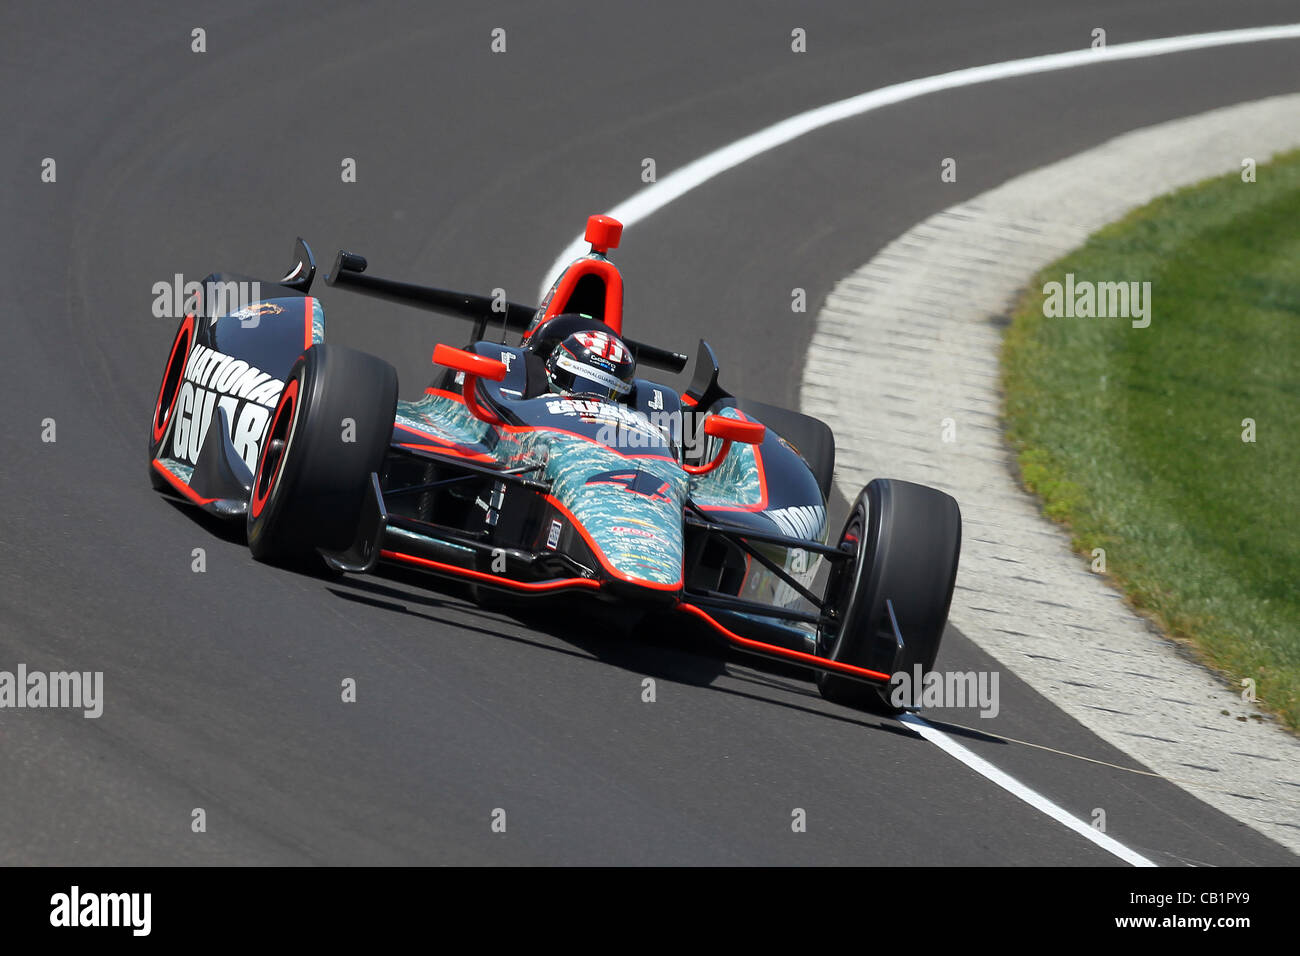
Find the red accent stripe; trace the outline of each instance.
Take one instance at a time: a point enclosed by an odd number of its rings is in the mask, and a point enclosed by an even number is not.
[[[484,581],[499,586],[532,592],[541,592],[577,588],[600,589],[600,582],[586,578],[569,578],[538,582],[521,582],[482,572],[395,551],[381,550],[381,558],[403,562],[455,576]]]
[[[177,476],[173,473],[158,459],[153,459],[151,464],[177,491],[194,504],[203,505],[216,501],[216,498],[205,498],[199,495]]]
[[[438,444],[426,444],[410,442],[398,442],[401,447],[422,451],[427,451],[439,454],[483,462],[491,462],[495,463],[497,459],[490,455],[464,451],[455,446]]]
[[[312,336],[312,318],[313,310],[312,306],[313,298],[308,295],[305,299],[305,317],[304,321],[305,327],[304,350],[311,347],[313,343]]]
[[[859,678],[865,678],[875,682],[890,682],[890,675],[811,654],[744,637],[728,629],[699,607],[683,602],[677,608],[706,622],[730,643],[742,649],[782,658],[796,663],[810,664],[821,670],[828,670]]]

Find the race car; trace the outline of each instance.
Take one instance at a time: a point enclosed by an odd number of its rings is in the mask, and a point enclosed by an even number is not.
[[[959,558],[962,522],[956,500],[936,489],[880,477],[861,490],[835,543],[828,542],[827,502],[832,490],[836,443],[826,424],[800,413],[733,396],[719,384],[719,364],[709,343],[700,339],[691,383],[683,392],[640,374],[645,366],[682,373],[689,356],[628,338],[623,333],[623,282],[610,256],[623,227],[609,216],[592,216],[584,233],[591,250],[566,267],[537,307],[368,275],[366,259],[340,250],[326,284],[472,320],[475,330],[463,349],[437,343],[431,358],[442,370],[417,400],[399,400],[396,370],[380,357],[325,342],[324,309],[310,290],[317,270],[310,248],[299,238],[294,266],[281,280],[260,281],[218,272],[206,278],[178,329],[166,362],[151,424],[150,475],[155,487],[225,519],[244,522],[253,557],[279,563],[321,562],[335,573],[369,574],[384,562],[470,583],[472,594],[561,595],[674,611],[701,622],[734,648],[809,668],[823,696],[850,705],[897,711],[889,693],[891,675],[933,668],[946,623]],[[223,289],[257,288],[256,298],[229,308]]]

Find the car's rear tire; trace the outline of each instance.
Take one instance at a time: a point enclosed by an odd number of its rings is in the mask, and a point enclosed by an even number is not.
[[[835,458],[835,444],[833,432],[824,422],[798,412],[747,399],[738,399],[737,404],[742,411],[758,420],[788,442],[805,461],[815,477],[824,499],[829,500],[833,481]]]
[[[398,389],[396,370],[388,363],[369,354],[335,345],[319,344],[306,350],[290,371],[261,449],[249,504],[247,523],[249,548],[255,558],[266,561],[289,562],[313,559],[317,549],[344,550],[355,535],[367,477],[381,468],[392,437]]]
[[[839,547],[855,555],[852,561],[838,562],[829,577],[826,595],[842,621],[836,631],[823,637],[822,653],[836,660],[888,674],[904,671],[910,675],[918,663],[924,673],[933,669],[947,620],[960,553],[961,521],[959,506],[951,496],[932,488],[894,479],[874,479],[859,495],[844,526]],[[817,684],[822,695],[829,700],[879,712],[895,713],[902,709],[891,702],[889,689],[830,674],[817,674]],[[894,619],[904,644],[898,653]]]

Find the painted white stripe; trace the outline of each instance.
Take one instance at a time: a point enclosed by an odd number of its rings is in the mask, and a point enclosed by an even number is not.
[[[1125,846],[1103,832],[1075,817],[1054,802],[1010,776],[916,715],[904,714],[898,718],[921,736],[973,770],[1013,795],[1111,854],[1136,867],[1156,867],[1156,863]]]
[[[625,228],[643,220],[694,188],[761,154],[825,126],[884,107],[940,91],[1039,73],[1225,46],[1300,37],[1300,23],[1169,37],[1049,54],[962,69],[889,85],[797,114],[699,158],[646,187],[609,210],[607,214],[621,221]],[[538,293],[543,297],[557,275],[574,259],[588,251],[586,242],[578,235],[556,259]]]

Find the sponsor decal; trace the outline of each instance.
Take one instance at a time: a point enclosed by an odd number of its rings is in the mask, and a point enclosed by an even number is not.
[[[546,543],[546,547],[551,550],[556,550],[562,529],[562,523],[558,520],[553,520],[551,524]]]
[[[653,532],[642,528],[625,525],[613,525],[610,530],[614,533],[634,536],[649,539],[653,539],[659,536]]]
[[[603,414],[605,403],[592,400],[570,399],[549,400],[546,405],[548,414],[570,417],[578,416],[591,417]]]
[[[192,351],[178,395],[172,430],[172,457],[195,465],[207,431],[218,407],[224,409],[231,426],[231,440],[237,452],[251,471],[255,470],[262,438],[285,383],[245,362],[201,345],[196,345]]]
[[[643,496],[655,501],[671,502],[670,484],[662,478],[653,474],[636,470],[619,470],[599,473],[591,476],[586,480],[585,485],[609,484],[623,487],[626,491]]]
[[[278,314],[284,311],[283,307],[277,304],[269,302],[260,302],[239,309],[229,313],[230,317],[239,320],[244,327],[253,328],[258,325],[262,316]],[[212,320],[214,324],[218,319],[215,315]]]
[[[548,414],[567,417],[580,417],[584,422],[593,423],[606,422],[621,425],[629,429],[645,431],[658,434],[652,423],[643,415],[637,411],[616,403],[593,400],[567,398],[547,401],[546,405]]]
[[[195,345],[185,368],[185,379],[197,387],[214,389],[273,409],[277,403],[284,383],[240,360],[202,345]]]
[[[595,437],[599,441],[615,449],[638,449],[655,448],[680,442],[682,428],[682,418],[679,412],[657,410],[648,415],[638,410],[616,402],[579,398],[550,399],[546,404],[547,413],[556,416],[575,417],[588,424],[602,425]],[[663,404],[662,393],[657,389],[659,405]]]
[[[558,367],[588,380],[593,381],[620,396],[624,396],[630,392],[631,386],[614,375],[589,365],[584,364],[566,353],[558,356],[555,361]]]
[[[824,533],[826,522],[826,514],[824,506],[800,506],[781,509],[775,509],[765,512],[780,528],[786,536],[807,540],[819,540]]]

